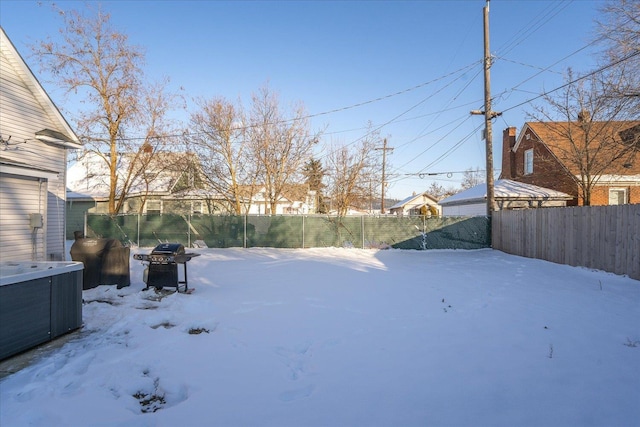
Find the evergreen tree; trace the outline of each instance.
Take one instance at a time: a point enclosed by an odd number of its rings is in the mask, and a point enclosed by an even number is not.
[[[325,186],[323,182],[325,172],[320,160],[315,159],[311,159],[303,166],[303,173],[306,183],[309,187],[309,190],[316,191],[316,213],[327,213],[327,207],[324,199],[323,190]]]

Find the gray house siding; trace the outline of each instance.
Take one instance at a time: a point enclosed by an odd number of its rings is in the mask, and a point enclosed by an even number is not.
[[[61,260],[65,258],[65,218],[67,150],[62,145],[47,143],[36,139],[36,133],[45,129],[51,129],[66,135],[75,145],[80,146],[75,135],[3,31],[0,31],[2,39],[0,46],[0,135],[5,144],[0,154],[2,165],[0,175],[3,196],[9,196],[8,201],[3,197],[1,211],[3,227],[0,257],[4,260]],[[42,228],[33,229],[29,215],[38,213],[43,216]],[[23,167],[12,168],[13,163]],[[5,222],[12,224],[7,229]]]
[[[0,234],[0,246],[2,250],[0,258],[4,261],[15,260],[43,260],[46,256],[45,235],[43,229],[33,229],[30,225],[30,214],[39,213],[46,217],[46,205],[45,201],[47,185],[47,179],[12,175],[0,172],[0,218],[2,218],[2,230]]]

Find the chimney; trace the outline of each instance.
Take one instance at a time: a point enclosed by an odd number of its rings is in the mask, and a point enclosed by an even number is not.
[[[141,147],[141,152],[145,153],[146,154],[151,154],[153,151],[153,147],[148,142],[144,142],[144,143]]]
[[[511,179],[515,178],[515,154],[512,150],[516,142],[516,127],[508,127],[503,132],[502,155],[502,169],[499,179]]]
[[[588,111],[584,110],[581,110],[578,114],[578,121],[582,123],[586,123],[591,121],[591,115]]]

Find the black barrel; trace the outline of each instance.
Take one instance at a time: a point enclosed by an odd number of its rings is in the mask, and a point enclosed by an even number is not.
[[[83,290],[94,288],[100,285],[117,285],[119,288],[130,285],[130,261],[129,263],[130,248],[124,246],[116,239],[107,239],[85,238],[80,237],[76,239],[70,250],[70,254],[73,261],[78,261],[83,262],[84,266],[83,275]]]

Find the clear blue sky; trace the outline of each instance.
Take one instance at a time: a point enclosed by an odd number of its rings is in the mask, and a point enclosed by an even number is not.
[[[190,109],[194,108],[193,98],[220,96],[244,100],[268,82],[285,106],[301,101],[312,116],[313,129],[326,129],[322,142],[348,144],[363,136],[370,120],[394,150],[387,155],[388,195],[399,199],[426,189],[433,179],[444,186],[459,186],[464,169],[485,169],[485,150],[482,138],[483,116],[470,116],[469,110],[483,108],[483,0],[449,1],[254,1],[250,2],[202,1],[106,1],[101,3],[117,29],[129,35],[131,43],[146,48],[146,73],[152,78],[170,77],[173,87],[183,87]],[[595,37],[595,19],[604,1],[572,0],[491,0],[490,5],[491,51],[495,58],[491,73],[492,110],[505,112],[494,121],[494,167],[499,174],[502,130],[510,125],[520,129],[532,107],[526,101],[563,83],[563,75],[570,66],[578,74],[595,69],[598,47],[586,47]],[[0,1],[0,24],[57,104],[66,111],[61,92],[49,83],[31,56],[29,46],[49,35],[55,38],[62,23],[47,2],[4,0]],[[62,9],[84,9],[83,1],[57,1]],[[457,172],[420,178],[407,174]]]

